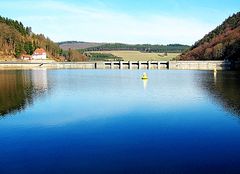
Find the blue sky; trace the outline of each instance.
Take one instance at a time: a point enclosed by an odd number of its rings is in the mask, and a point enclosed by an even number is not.
[[[34,32],[38,33],[42,33],[49,37],[55,41],[60,41],[73,40],[99,42],[112,42],[135,43],[168,44],[173,43],[192,44],[218,25],[221,24],[224,19],[240,10],[240,0],[203,0],[199,1],[193,0],[133,0],[60,0],[43,0],[39,1],[25,0],[0,0],[0,15],[22,21],[26,25],[32,27]]]

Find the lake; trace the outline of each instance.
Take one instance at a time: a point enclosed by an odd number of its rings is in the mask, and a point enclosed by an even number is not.
[[[211,71],[188,71],[152,70],[146,71],[149,77],[149,81],[142,81],[141,76],[144,71],[118,70],[56,70],[37,69],[33,70],[0,70],[0,174],[52,174],[93,173],[116,174],[120,173],[139,174],[174,173],[240,173],[240,72],[226,71],[215,73]]]

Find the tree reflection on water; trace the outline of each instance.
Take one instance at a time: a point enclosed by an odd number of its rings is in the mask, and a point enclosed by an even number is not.
[[[219,103],[224,107],[224,109],[236,115],[240,116],[240,72],[234,71],[218,71],[217,73],[211,72],[205,73],[201,73],[201,87],[206,91]]]
[[[12,70],[9,70],[5,71],[0,71],[0,116],[4,116],[11,113],[11,114],[20,111],[24,110],[26,107],[32,104],[35,97],[40,95],[44,93],[44,91],[46,91],[48,87],[47,78],[47,71],[45,70],[34,70],[30,71]]]

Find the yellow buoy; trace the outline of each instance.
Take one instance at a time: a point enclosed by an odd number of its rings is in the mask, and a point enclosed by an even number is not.
[[[148,78],[147,74],[145,73],[143,73],[142,80],[147,80]]]

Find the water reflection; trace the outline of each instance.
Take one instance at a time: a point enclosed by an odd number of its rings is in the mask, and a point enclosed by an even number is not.
[[[39,69],[34,69],[31,74],[33,86],[34,86],[34,89],[43,91],[48,89],[48,84],[47,69],[41,68],[37,68]]]
[[[240,115],[240,72],[228,71],[219,71],[217,72],[213,72],[201,73],[201,83],[201,87],[205,90],[219,103],[224,107],[224,109],[234,114]]]
[[[39,70],[28,71],[10,70],[8,71],[0,71],[0,116],[5,116],[5,115],[10,113],[14,113],[18,111],[24,110],[25,108],[33,103],[33,99],[40,94],[43,94],[44,90],[45,92],[48,87],[47,78],[47,71]]]
[[[217,81],[217,71],[215,71],[213,72],[214,78],[214,83],[218,82]]]
[[[96,80],[100,78],[93,72],[92,73],[86,72],[84,76],[74,71],[64,72],[66,71],[60,71],[56,74],[55,72],[51,72],[48,78],[48,71],[45,69],[35,69],[30,71],[21,71],[17,70],[5,71],[0,71],[0,114],[1,116],[23,110],[41,96],[45,96],[46,92],[49,91],[49,86],[55,85],[55,94],[67,100],[67,97],[73,95],[77,98],[84,98],[92,104],[98,102],[97,98],[106,98],[106,102],[114,103],[118,101],[111,102],[112,98],[118,98],[123,100],[121,103],[126,103],[125,99],[128,95],[127,91],[131,93],[134,97],[127,98],[133,102],[127,105],[136,104],[137,101],[136,96],[140,97],[138,93],[142,93],[142,86],[140,91],[135,85],[139,83],[139,79],[134,82],[135,76],[130,80],[127,86],[124,80],[122,87],[120,81],[116,81],[115,78],[109,78],[103,83]],[[179,77],[168,81],[169,77],[172,77],[171,72],[163,72],[159,81],[155,78],[151,83],[155,83],[160,88],[154,88],[148,85],[148,80],[144,80],[138,85],[143,85],[143,89],[145,90],[149,88],[146,92],[148,96],[152,96],[149,100],[150,103],[154,98],[154,102],[161,102],[162,108],[164,103],[170,107],[172,101],[170,96],[176,92],[174,98],[179,98],[179,102],[183,95],[187,99],[188,94],[191,94],[190,90],[194,90],[194,86],[189,87],[188,92],[183,94],[184,91],[178,92],[175,91],[188,87],[186,84],[192,82],[190,74],[196,74],[195,79],[196,85],[201,87],[211,97],[223,106],[225,110],[229,111],[232,113],[240,115],[240,101],[239,103],[240,95],[240,72],[220,71],[216,72],[212,71],[198,71],[187,73],[182,72],[182,77],[179,73]],[[126,74],[130,72],[124,73],[119,79],[125,79]],[[175,84],[182,85],[182,88],[175,88]],[[69,97],[69,102],[72,102],[73,98]],[[161,95],[162,100],[159,101],[159,95]],[[88,103],[84,108],[88,109]],[[67,93],[66,96],[60,92]],[[75,81],[76,77],[80,80]],[[62,101],[59,101],[60,106]],[[107,93],[109,95],[103,95]]]

